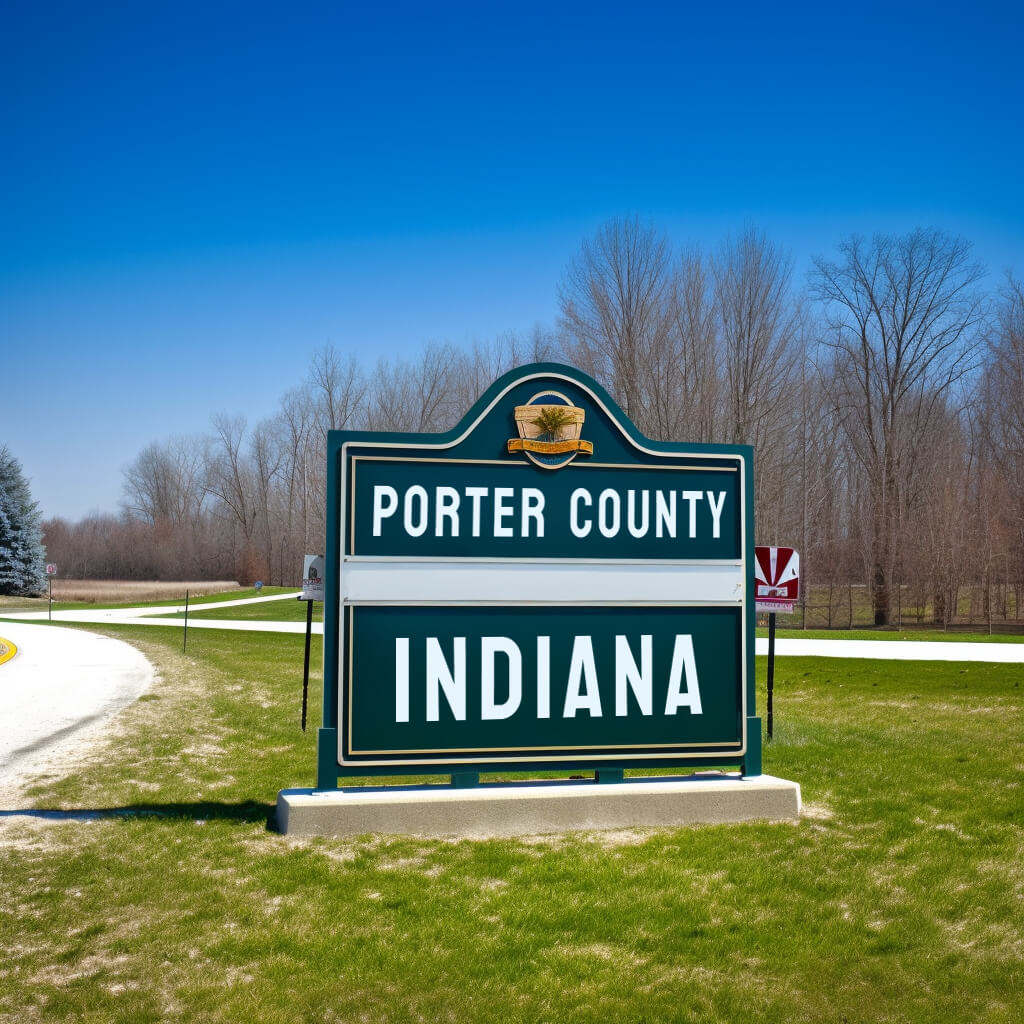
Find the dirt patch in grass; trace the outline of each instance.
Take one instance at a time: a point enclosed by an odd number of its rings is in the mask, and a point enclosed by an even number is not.
[[[589,834],[588,838],[605,849],[610,849],[622,846],[633,846],[645,844],[652,836],[656,834],[656,830],[651,828],[635,828],[631,829],[608,830]]]
[[[833,816],[833,811],[826,805],[822,803],[804,803],[801,809],[801,817],[816,820],[830,820]]]
[[[40,606],[45,608],[46,604],[46,598],[35,597],[17,596],[0,595],[0,613],[5,609],[15,609],[32,608]]]

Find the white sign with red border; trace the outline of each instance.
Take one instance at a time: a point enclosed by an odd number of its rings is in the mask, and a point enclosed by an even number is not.
[[[794,549],[789,547],[755,546],[755,599],[757,612],[792,612],[799,597],[799,553]]]
[[[324,567],[325,561],[324,556],[307,554],[304,559],[302,590],[301,600],[323,602],[325,598],[324,581]]]
[[[47,563],[45,569],[47,576],[52,576],[57,574],[57,565],[53,563]]]

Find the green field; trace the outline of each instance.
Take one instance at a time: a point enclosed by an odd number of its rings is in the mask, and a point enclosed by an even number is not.
[[[192,607],[202,608],[228,602],[292,593],[296,592],[294,588],[264,586],[259,590],[252,588],[242,588],[222,593],[189,598],[190,616]],[[86,602],[67,602],[59,604],[55,601],[53,605],[54,610],[69,610],[81,608],[99,609],[124,607],[123,602],[119,604],[110,604]],[[163,608],[184,605],[186,596],[183,592],[180,597],[166,600],[139,602],[131,607],[152,607],[155,611]]]
[[[806,605],[806,615],[799,605],[792,614],[778,614],[778,624],[789,628],[826,629],[873,628],[874,612],[871,593],[864,585],[838,585],[832,588],[821,584],[802,584],[802,592]],[[893,592],[889,615],[894,628],[926,630],[930,627],[941,630],[943,617],[937,614],[932,597],[919,604],[921,596],[919,589],[904,584],[900,598]],[[950,604],[950,626],[962,628],[987,628],[988,618],[984,587],[964,585],[958,590],[954,609]],[[993,627],[1020,630],[1023,625],[1016,592],[1013,587],[994,583],[990,589]]]
[[[122,599],[114,602],[99,600],[52,600],[52,611],[95,610],[144,607],[153,608],[155,612],[163,608],[185,605],[186,591],[183,585],[180,594],[162,600],[128,601]],[[296,588],[276,587],[264,587],[258,591],[254,588],[236,588],[225,592],[189,597],[190,615],[192,606],[201,607],[234,601],[296,592]],[[49,606],[48,599],[44,596],[35,598],[21,597],[0,597],[0,615],[23,611],[46,611]],[[98,584],[98,589],[101,593],[105,584]],[[109,587],[115,591],[116,583]]]
[[[797,639],[899,641],[998,643],[1024,643],[1024,634],[994,634],[954,631],[926,630],[861,629],[853,630],[807,630],[776,628],[776,639]],[[756,631],[756,636],[765,638],[768,636],[768,629],[760,626]]]
[[[179,628],[130,627],[105,630],[139,645],[161,670],[158,684],[119,717],[120,734],[81,766],[35,784],[18,809],[0,813],[0,1021],[310,1021],[653,1021],[1017,1022],[1024,1015],[1024,669],[1018,666],[780,658],[776,671],[774,741],[765,747],[765,771],[801,782],[806,812],[801,822],[551,836],[522,840],[441,842],[379,837],[348,841],[287,839],[268,829],[278,788],[312,784],[316,711],[305,735],[298,728],[303,636],[204,630],[181,653]]]
[[[222,608],[203,606],[194,614],[190,607],[189,619],[197,618],[208,619],[234,620],[283,621],[290,622],[305,621],[307,613],[307,603],[292,597],[275,601]],[[313,602],[313,622],[323,622],[323,602]],[[174,613],[174,618],[184,618],[184,612]],[[294,590],[290,589],[282,592],[289,594],[298,593]]]

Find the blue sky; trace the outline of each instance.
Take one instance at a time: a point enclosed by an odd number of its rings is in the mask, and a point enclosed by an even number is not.
[[[0,438],[21,460],[45,516],[116,510],[123,467],[151,440],[204,431],[213,412],[243,412],[254,421],[272,413],[283,390],[302,382],[313,353],[329,343],[367,358],[416,352],[425,340],[463,343],[556,320],[558,281],[581,241],[609,217],[632,214],[651,219],[677,243],[713,245],[750,222],[791,250],[799,274],[845,235],[935,226],[971,239],[995,286],[1004,268],[1024,276],[1024,87],[1020,72],[1024,19],[1020,4],[695,5],[679,4],[360,5],[341,3],[7,3],[0,32]]]

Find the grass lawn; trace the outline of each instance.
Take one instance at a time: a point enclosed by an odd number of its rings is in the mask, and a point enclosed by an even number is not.
[[[276,601],[222,608],[203,606],[194,613],[190,605],[189,619],[198,618],[209,619],[305,622],[307,613],[307,602],[291,597]],[[322,602],[313,602],[313,622],[323,622],[323,606]],[[174,613],[174,618],[184,618],[184,613]],[[294,594],[296,590],[286,590],[285,593]]]
[[[190,616],[194,607],[215,606],[220,603],[294,593],[296,588],[265,586],[259,590],[252,588],[241,588],[220,593],[198,596],[190,595],[189,600]],[[164,600],[139,602],[130,607],[150,607],[157,609],[185,604],[185,594],[183,590],[180,597]],[[113,604],[94,604],[90,602],[69,602],[59,606],[61,610],[83,608],[116,608],[125,607],[124,602]],[[54,602],[54,609],[58,610],[58,603]]]
[[[851,630],[824,630],[776,628],[776,639],[869,640],[892,641],[964,642],[987,643],[1024,643],[1024,634],[993,634],[952,631],[926,630],[861,629]],[[768,638],[768,627],[758,627],[755,634],[760,638]]]
[[[139,601],[123,599],[114,602],[92,599],[53,601],[52,606],[53,611],[115,609],[129,607],[150,607],[156,610],[185,604],[186,585],[181,583],[180,592],[169,598]],[[296,588],[264,586],[259,592],[254,588],[235,588],[216,593],[198,595],[191,593],[189,599],[190,615],[193,606],[215,605],[219,603],[296,592]],[[40,598],[10,597],[0,598],[0,618],[6,612],[39,610],[46,611],[48,607],[48,600],[46,596]],[[117,585],[99,583],[95,592],[97,595],[118,590]],[[165,592],[174,585],[156,583],[148,586]],[[122,589],[131,589],[131,584],[125,584]]]
[[[181,654],[179,629],[127,627],[104,630],[139,645],[160,669],[158,685],[119,717],[121,734],[83,766],[37,783],[25,804],[69,811],[68,819],[32,813],[0,813],[0,1021],[142,1022],[539,1021],[1018,1022],[1024,1016],[1024,674],[1019,666],[780,658],[776,671],[776,738],[765,750],[765,771],[801,782],[807,813],[799,824],[755,824],[448,843],[372,836],[353,841],[287,839],[267,829],[278,788],[312,783],[316,716],[305,736],[298,728],[303,636],[202,631]]]
[[[810,584],[803,580],[800,586],[806,602],[806,625],[808,629],[820,629],[849,627],[870,629],[874,621],[874,611],[870,589],[863,585],[837,585],[831,588],[823,584]],[[918,589],[904,583],[900,599],[894,589],[892,595],[891,614],[894,620],[901,618],[905,629],[926,629],[934,622],[935,612],[932,594],[920,608],[915,603],[921,596]],[[976,629],[985,628],[987,618],[983,587],[965,585],[959,588],[953,622],[962,629],[966,622],[973,622]],[[991,589],[994,625],[1020,629],[1020,614],[1014,588],[994,582]],[[792,615],[779,614],[779,624],[796,627],[802,623],[802,612],[799,607]]]

